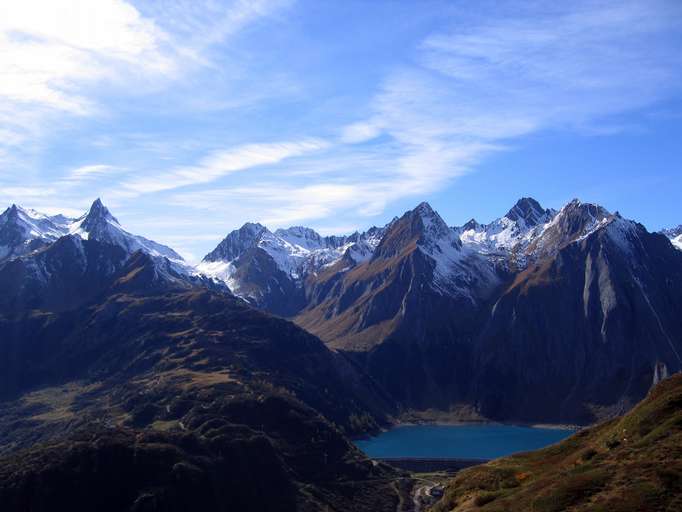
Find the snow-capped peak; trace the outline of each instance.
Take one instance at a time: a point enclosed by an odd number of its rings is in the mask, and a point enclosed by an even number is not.
[[[172,249],[168,247],[137,235],[132,234],[123,229],[118,221],[98,197],[92,204],[88,212],[68,225],[68,233],[79,236],[83,239],[90,239],[115,245],[124,249],[127,253],[131,254],[139,250],[153,257],[167,258],[175,263],[183,265],[184,259]]]
[[[313,229],[301,226],[278,229],[272,232],[259,223],[246,223],[239,229],[228,234],[213,251],[206,255],[202,261],[196,268],[196,272],[222,281],[237,295],[242,287],[236,279],[237,268],[243,257],[250,257],[250,251],[257,250],[264,251],[274,262],[277,268],[296,283],[301,284],[304,277],[335,263],[345,257],[356,264],[369,259],[373,253],[383,233],[384,228],[372,228],[364,233],[354,233],[348,236],[322,236]]]
[[[111,223],[120,227],[120,223],[118,221],[110,212],[107,207],[103,205],[101,199],[97,198],[91,206],[87,214],[84,216],[81,224],[83,228],[89,231],[94,229],[101,223]]]
[[[473,250],[485,254],[505,257],[511,253],[515,253],[516,264],[523,264],[523,257],[518,256],[532,240],[541,234],[545,225],[553,219],[556,212],[550,209],[545,209],[534,199],[526,197],[520,199],[504,216],[495,220],[489,224],[480,224],[473,219],[461,227],[456,229],[464,245]]]
[[[508,219],[517,223],[522,221],[526,226],[531,227],[544,223],[548,220],[548,216],[551,216],[551,211],[543,209],[539,203],[535,199],[528,197],[524,197],[517,201],[517,202],[508,212],[505,216]]]
[[[473,218],[468,221],[460,228],[454,228],[462,231],[475,230],[475,231],[479,230],[485,226],[482,225]]]
[[[67,225],[70,220],[62,216],[56,216],[52,217],[30,209],[23,208],[14,204],[0,215],[0,261],[22,255],[42,247],[54,241],[68,232]]]
[[[111,226],[115,229],[120,230],[122,229],[118,221],[103,204],[98,197],[92,204],[88,211],[69,225],[69,233],[78,235],[84,239],[89,239],[91,235],[95,239],[107,238],[107,233],[111,229],[107,226]]]
[[[423,228],[422,242],[426,244],[434,240],[441,240],[449,237],[453,234],[453,230],[449,227],[437,212],[426,202],[422,202],[413,210],[413,214],[417,216],[421,221]],[[454,245],[459,246],[458,240]]]
[[[280,228],[275,231],[275,235],[287,241],[293,245],[297,245],[311,250],[320,249],[329,244],[313,229],[301,226],[294,226],[284,229]]]
[[[229,233],[219,244],[216,248],[205,256],[203,262],[231,261],[236,259],[250,249],[257,247],[265,234],[269,232],[266,227],[258,223],[247,222],[240,228]]]

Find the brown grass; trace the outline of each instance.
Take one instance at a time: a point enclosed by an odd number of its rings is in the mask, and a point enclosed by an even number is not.
[[[461,472],[448,485],[443,499],[432,508],[433,512],[458,511],[556,512],[563,511],[586,511],[621,512],[653,510],[668,511],[681,510],[682,500],[682,375],[678,374],[660,384],[644,401],[623,417],[580,431],[563,442],[539,451],[504,458]]]

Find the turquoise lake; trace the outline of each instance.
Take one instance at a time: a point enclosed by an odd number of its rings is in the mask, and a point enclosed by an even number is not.
[[[540,428],[506,425],[411,425],[396,427],[369,439],[356,441],[356,445],[371,458],[457,458],[490,459],[518,452],[538,449],[560,441],[572,434],[573,430]]]

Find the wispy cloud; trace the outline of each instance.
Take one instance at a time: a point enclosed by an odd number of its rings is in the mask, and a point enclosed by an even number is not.
[[[573,129],[586,134],[611,133],[624,127],[612,117],[648,105],[665,97],[678,84],[676,66],[682,59],[667,43],[658,45],[656,39],[675,29],[677,17],[669,2],[597,2],[577,3],[548,9],[536,5],[519,12],[510,9],[492,17],[487,12],[429,35],[418,44],[412,63],[394,68],[382,82],[369,107],[367,117],[339,128],[338,135],[322,152],[296,152],[302,157],[289,160],[265,157],[266,163],[277,164],[270,173],[253,175],[248,186],[238,185],[176,193],[168,199],[170,204],[184,208],[211,211],[224,217],[257,220],[274,227],[335,219],[358,219],[378,215],[390,204],[408,197],[423,198],[456,178],[473,171],[481,159],[520,143],[522,137],[546,129]],[[212,172],[214,157],[195,166],[176,172],[168,182],[183,185],[222,178],[227,172]],[[264,148],[252,148],[248,161]],[[632,69],[644,70],[633,79]],[[157,189],[142,183],[139,189]]]
[[[376,99],[370,123],[400,143],[403,150],[397,162],[398,182],[408,190],[427,191],[471,169],[471,163],[523,136],[544,129],[564,128],[598,130],[605,124],[611,132],[620,125],[609,118],[656,102],[680,86],[679,68],[682,64],[682,55],[664,39],[680,26],[682,12],[670,2],[583,2],[566,4],[550,9],[537,5],[515,14],[518,10],[505,10],[500,4],[497,18],[485,15],[428,37],[420,45],[414,65],[401,67],[389,75]]]
[[[106,112],[107,106],[101,99],[102,92],[114,89],[133,95],[143,90],[153,90],[175,79],[192,67],[213,65],[204,52],[212,45],[230,36],[258,18],[270,14],[289,2],[255,0],[251,3],[241,0],[219,5],[212,2],[182,2],[134,5],[127,0],[27,0],[0,3],[0,68],[2,72],[0,83],[0,119],[4,136],[0,138],[0,152],[20,151],[19,146],[30,139],[35,147],[47,128],[64,124],[64,116],[84,117]]]
[[[258,220],[274,227],[308,223],[319,226],[362,227],[389,208],[426,198],[469,172],[494,153],[523,146],[529,136],[550,130],[604,136],[637,129],[638,116],[626,116],[676,95],[680,91],[682,5],[674,0],[578,0],[574,2],[478,2],[470,9],[451,9],[401,7],[407,13],[421,12],[414,24],[374,18],[367,6],[371,37],[362,37],[361,21],[326,17],[328,6],[311,15],[302,9],[289,18],[291,0],[255,0],[134,2],[130,0],[31,0],[7,7],[0,2],[0,68],[5,74],[0,85],[0,199],[80,209],[98,194],[152,235],[193,249],[212,236],[247,220]],[[339,44],[332,23],[353,23],[353,39]],[[56,148],[55,163],[44,147]],[[158,216],[156,227],[142,220]],[[385,5],[377,1],[377,12],[386,14]]]
[[[136,195],[170,190],[193,185],[210,183],[229,174],[261,166],[276,164],[286,159],[321,150],[328,147],[328,143],[320,139],[311,139],[292,142],[249,144],[222,150],[217,150],[200,160],[196,165],[179,167],[166,172],[161,172],[131,180],[123,183],[123,193]]]
[[[80,184],[87,181],[95,180],[104,176],[110,176],[122,173],[127,172],[127,169],[115,166],[104,164],[89,164],[70,170],[59,182],[60,185],[73,185]]]
[[[331,200],[318,201],[318,194],[265,194],[257,187],[244,192],[257,203],[276,203],[270,222],[302,221],[338,215],[339,211],[350,209],[361,214],[374,215],[387,205],[409,196],[423,197],[454,179],[474,170],[477,163],[493,152],[507,149],[522,137],[546,129],[573,129],[587,135],[611,134],[634,127],[618,121],[617,116],[655,103],[679,88],[682,56],[668,41],[680,25],[682,10],[669,1],[635,2],[589,1],[558,5],[529,4],[524,10],[513,4],[495,4],[495,13],[485,11],[426,37],[418,47],[412,63],[395,68],[383,81],[370,107],[368,118],[341,127],[336,150],[289,170],[292,176],[305,174],[319,181],[300,190],[317,187],[333,191]],[[356,164],[360,161],[373,162],[371,168]]]

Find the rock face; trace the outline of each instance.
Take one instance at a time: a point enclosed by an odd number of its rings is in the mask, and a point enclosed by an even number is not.
[[[484,416],[494,418],[522,418],[529,421],[549,418],[555,421],[588,422],[600,417],[624,412],[648,392],[660,364],[674,373],[682,368],[682,326],[675,312],[682,308],[682,255],[672,249],[663,236],[649,233],[640,225],[611,215],[587,236],[562,246],[554,256],[545,259],[518,274],[494,304],[479,337],[474,365],[478,370],[471,393]],[[575,211],[576,220],[566,219],[568,226],[583,226],[583,212]]]
[[[63,310],[88,302],[108,284],[113,274],[124,266],[128,256],[124,250],[117,246],[101,243],[95,240],[84,240],[76,235],[66,235],[44,248],[28,255],[8,261],[0,265],[0,287],[4,291],[0,295],[0,304],[3,309],[19,312],[34,309]]]
[[[573,200],[558,211],[544,208],[532,198],[522,198],[502,217],[486,225],[473,219],[461,227],[449,228],[426,202],[376,232],[363,258],[350,258],[350,251],[334,253],[323,266],[304,267],[289,281],[273,269],[284,268],[242,250],[220,257],[236,266],[245,257],[247,272],[232,271],[230,288],[255,284],[258,291],[266,291],[254,304],[292,318],[301,326],[323,339],[328,345],[351,356],[407,409],[467,407],[482,416],[503,420],[585,422],[625,410],[644,395],[660,366],[673,373],[681,368],[682,339],[675,313],[682,303],[680,255],[664,238],[597,205]],[[302,245],[317,247],[322,239],[309,231],[295,227]],[[666,233],[674,242],[675,232]]]

